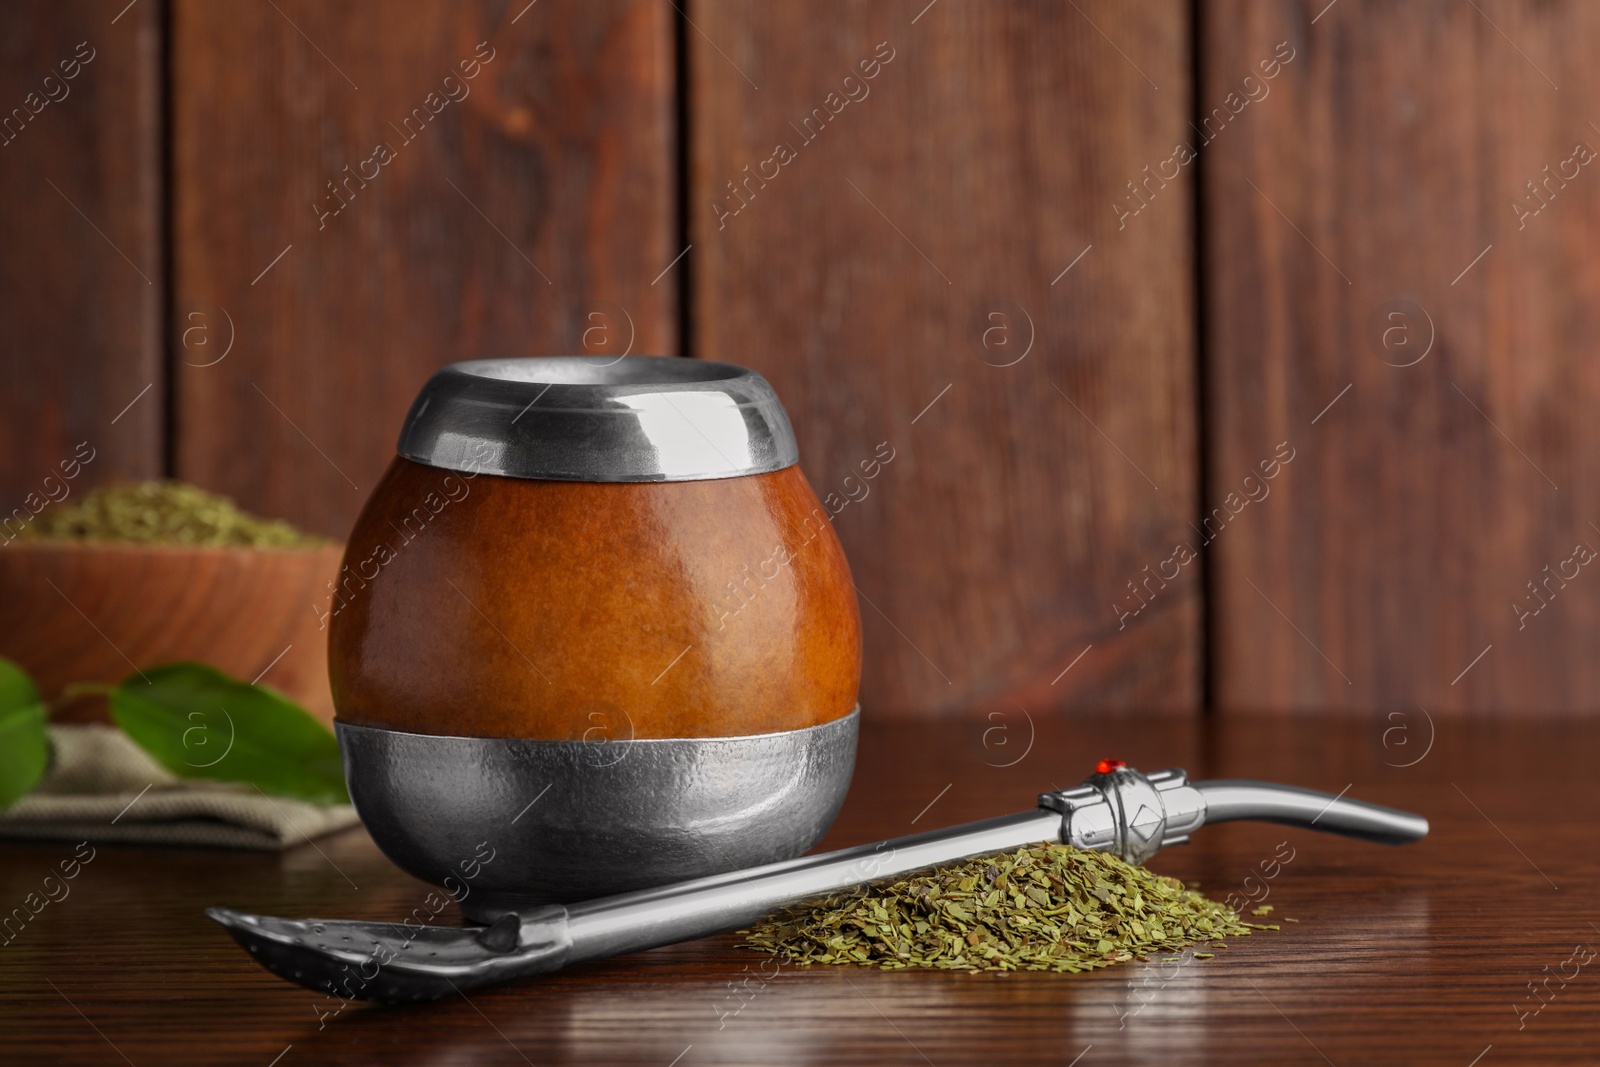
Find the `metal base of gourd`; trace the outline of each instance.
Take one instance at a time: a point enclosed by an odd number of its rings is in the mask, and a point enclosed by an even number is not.
[[[860,709],[845,717],[807,729],[736,737],[611,740],[602,743],[434,736],[336,722],[350,796],[363,822],[383,853],[403,870],[444,888],[470,920],[488,923],[520,908],[600,897],[798,857],[818,841],[836,817],[853,775]]]

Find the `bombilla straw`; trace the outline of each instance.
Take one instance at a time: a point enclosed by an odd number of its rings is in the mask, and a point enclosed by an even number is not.
[[[337,920],[287,920],[214,907],[206,911],[264,966],[288,980],[345,999],[368,999],[392,1003],[436,999],[472,988],[738,928],[786,906],[975,856],[1003,852],[1050,841],[1116,854],[1131,863],[1142,863],[1162,847],[1187,842],[1191,833],[1208,822],[1259,819],[1393,844],[1416,840],[1428,833],[1427,820],[1414,814],[1300,788],[1253,781],[1189,782],[1185,771],[1172,769],[1145,775],[1116,761],[1103,761],[1081,786],[1041,795],[1036,809],[960,826],[564,906],[550,905],[507,915],[488,927],[408,930],[395,924]]]
[[[1238,820],[1264,821],[1334,833],[1379,843],[1395,845],[1412,842],[1426,836],[1429,828],[1426,818],[1411,813],[1363,802],[1329,797],[1324,793],[1292,786],[1245,780],[1208,780],[1194,784],[1206,802],[1206,824]]]

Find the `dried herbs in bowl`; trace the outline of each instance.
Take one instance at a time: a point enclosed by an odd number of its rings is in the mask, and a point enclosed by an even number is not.
[[[241,679],[258,680],[285,693],[326,724],[334,713],[328,678],[326,627],[334,581],[340,577],[342,545],[300,531],[284,521],[256,516],[223,497],[177,481],[110,485],[50,501],[35,499],[0,523],[0,654],[24,667],[50,705],[57,725],[109,722],[106,701],[96,698],[62,699],[67,686],[80,682],[119,684],[132,664],[205,663]]]
[[[238,508],[230,499],[182,482],[156,481],[107,486],[90,492],[79,502],[46,509],[21,528],[20,536],[37,540],[220,547],[283,548],[310,548],[328,544],[324,539],[305,534],[286,522],[258,517]]]
[[[855,895],[800,906],[774,916],[744,931],[747,946],[799,964],[848,964],[896,969],[1087,971],[1153,953],[1279,927],[1245,922],[1235,911],[1179,883],[1108,854],[1049,843],[951,865],[868,888]]]

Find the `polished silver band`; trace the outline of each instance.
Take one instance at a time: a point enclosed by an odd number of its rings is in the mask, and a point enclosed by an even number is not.
[[[598,482],[644,482],[719,479],[781,470],[798,462],[798,448],[786,413],[769,383],[755,371],[731,364],[673,357],[564,357],[472,360],[449,364],[434,374],[418,394],[399,436],[399,455],[433,467],[527,479]]]
[[[813,846],[829,828],[847,792],[854,767],[859,711],[804,729],[735,737],[574,741],[433,736],[336,722],[350,796],[369,832],[385,854],[403,870],[448,889],[469,917],[488,922],[511,910],[549,902],[587,899],[793,858]]]

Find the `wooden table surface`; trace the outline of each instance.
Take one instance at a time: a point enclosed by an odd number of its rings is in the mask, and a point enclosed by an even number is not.
[[[1416,712],[1404,717],[1192,720],[1075,718],[1004,723],[880,724],[867,717],[854,790],[826,845],[841,846],[1029,807],[1037,790],[1076,783],[1098,756],[1120,756],[1147,770],[1182,764],[1196,777],[1272,777],[1424,812],[1434,827],[1426,842],[1395,849],[1266,825],[1237,824],[1205,829],[1194,844],[1159,854],[1152,867],[1200,884],[1207,893],[1266,892],[1284,931],[1240,939],[1208,961],[1133,963],[1088,975],[879,972],[863,969],[777,967],[724,934],[434,1004],[395,1009],[356,1004],[326,1019],[331,1002],[277,979],[252,963],[200,910],[216,902],[279,915],[398,918],[420,903],[427,889],[388,864],[359,829],[278,855],[101,846],[70,887],[0,948],[0,1061],[9,1064],[475,1064],[971,1064],[1423,1064],[1594,1063],[1600,1060],[1600,905],[1594,829],[1600,798],[1590,785],[1600,723],[1439,721],[1436,731]],[[73,849],[70,844],[0,844],[0,907],[9,912]]]

